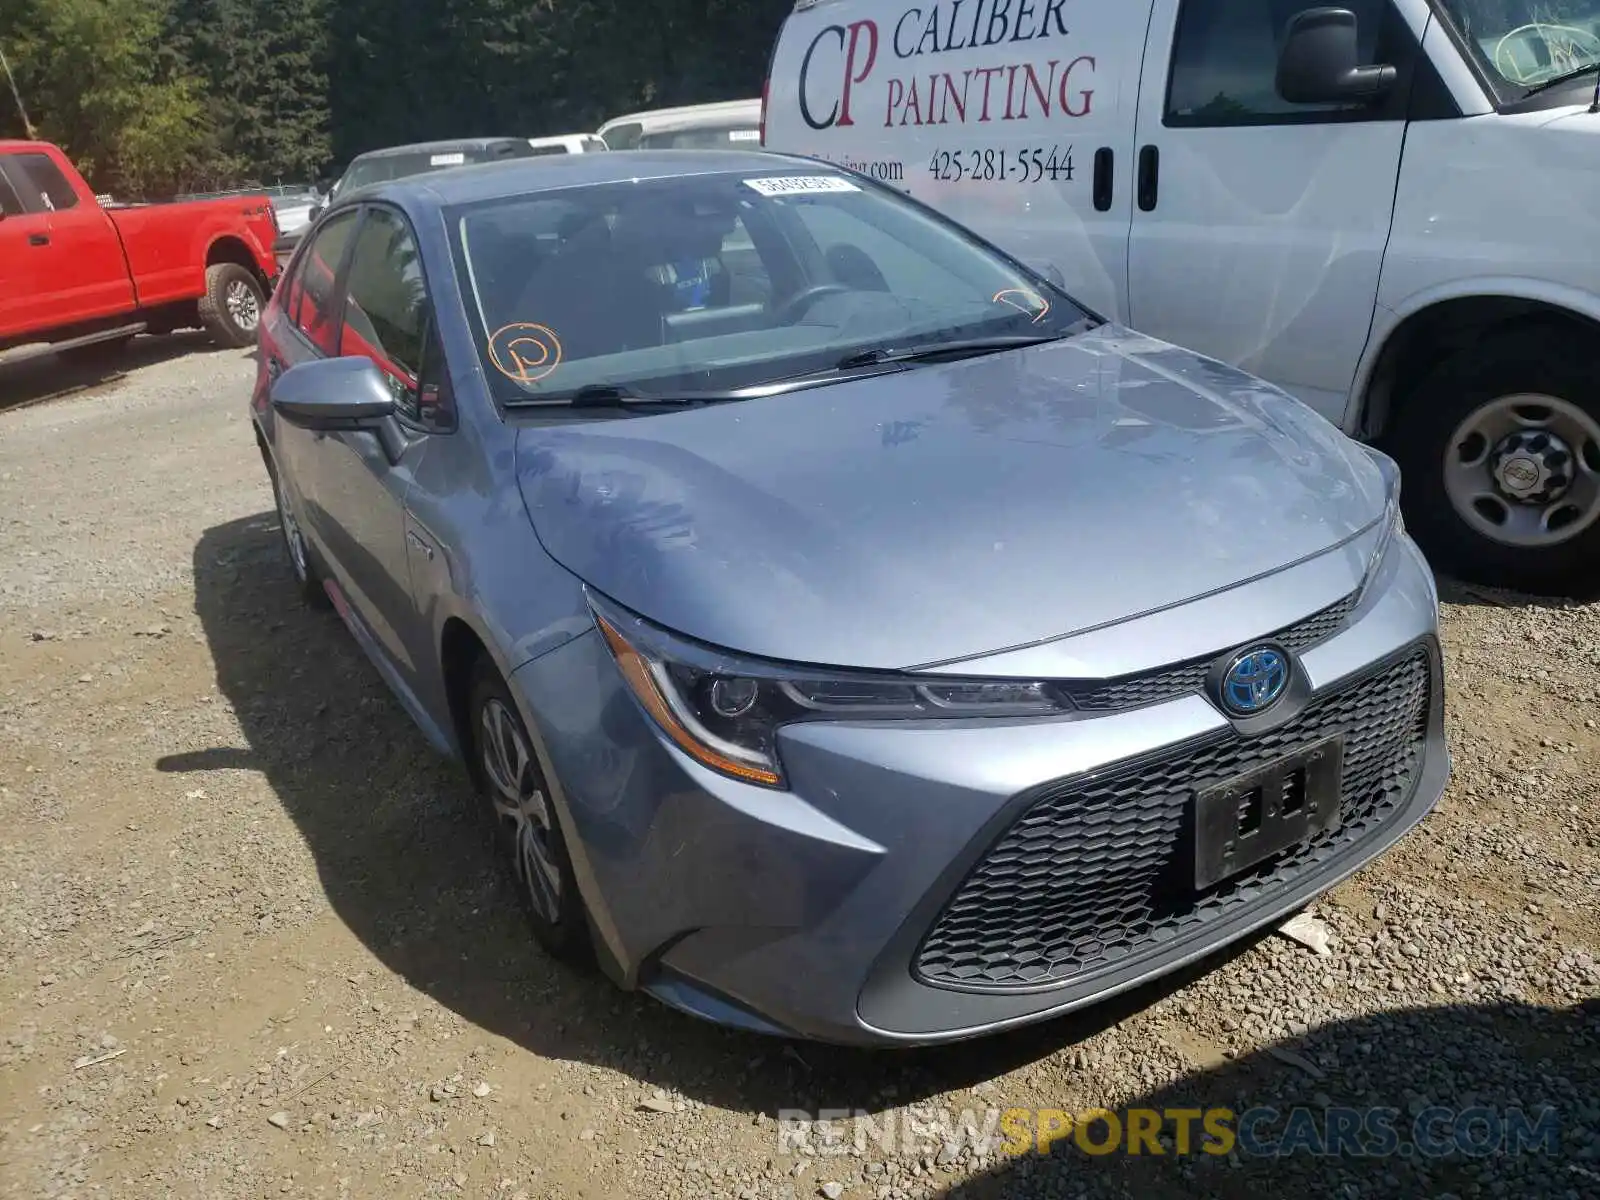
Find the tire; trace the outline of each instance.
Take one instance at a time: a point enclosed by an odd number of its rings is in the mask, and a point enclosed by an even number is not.
[[[289,500],[281,485],[274,465],[268,459],[267,468],[274,496],[285,555],[302,601],[315,609],[327,609],[333,606],[327,594]]]
[[[592,945],[586,912],[577,886],[559,816],[525,726],[505,684],[486,657],[475,666],[468,709],[472,774],[483,814],[493,828],[496,851],[508,871],[537,942],[554,958],[572,964],[585,964],[592,958]]]
[[[225,262],[211,265],[206,271],[206,293],[198,302],[198,312],[202,326],[218,345],[225,348],[243,348],[256,344],[261,315],[266,301],[261,285],[252,272],[236,263]]]
[[[1435,568],[1465,582],[1563,598],[1588,594],[1600,585],[1600,393],[1594,388],[1596,365],[1593,347],[1585,354],[1580,338],[1548,329],[1503,334],[1441,362],[1401,404],[1385,444],[1403,472],[1402,504],[1408,528]]]

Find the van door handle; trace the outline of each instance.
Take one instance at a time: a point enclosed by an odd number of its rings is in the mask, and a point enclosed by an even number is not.
[[[1140,149],[1138,162],[1137,199],[1139,210],[1147,212],[1151,211],[1157,206],[1159,178],[1159,149],[1153,144],[1148,144]]]
[[[29,245],[36,247],[46,246],[50,244],[50,239],[48,235],[36,233],[29,236]]]
[[[1111,208],[1113,199],[1114,177],[1114,151],[1109,147],[1103,147],[1096,150],[1094,158],[1093,189],[1092,193],[1094,210],[1105,212]]]

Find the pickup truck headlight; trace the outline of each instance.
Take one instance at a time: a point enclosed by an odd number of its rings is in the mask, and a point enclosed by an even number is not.
[[[1048,715],[1072,711],[1071,701],[1045,682],[970,680],[886,673],[826,671],[744,659],[679,639],[590,596],[595,622],[631,691],[657,725],[684,752],[704,766],[736,779],[777,789],[786,786],[777,746],[777,732],[783,725],[810,720],[911,720]]]

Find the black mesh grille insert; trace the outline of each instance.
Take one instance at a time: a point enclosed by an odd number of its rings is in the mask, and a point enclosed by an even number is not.
[[[1131,953],[1194,931],[1195,927],[1269,898],[1390,818],[1415,787],[1429,725],[1430,669],[1427,652],[1420,649],[1397,664],[1311,703],[1291,724],[1249,740],[1234,733],[1045,793],[1004,835],[966,878],[925,939],[916,958],[916,971],[928,983],[997,990],[1046,984],[1110,966]],[[1200,894],[1193,889],[1193,794],[1338,732],[1345,736],[1340,825]]]
[[[1087,711],[1108,711],[1128,709],[1165,701],[1201,690],[1208,672],[1216,658],[1215,654],[1152,672],[1105,681],[1067,683],[1062,686],[1077,708]],[[1303,651],[1335,634],[1355,605],[1358,593],[1352,594],[1294,625],[1267,636],[1295,652]]]

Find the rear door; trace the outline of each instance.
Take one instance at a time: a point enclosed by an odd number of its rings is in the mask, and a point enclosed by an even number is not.
[[[841,0],[797,9],[783,27],[770,70],[765,146],[772,150],[819,157],[906,190],[1025,260],[1059,267],[1073,296],[1107,316],[1125,317],[1128,239],[1132,210],[1133,151],[1140,70],[1152,0],[1020,0],[1008,3],[919,5]]]
[[[1275,85],[1277,59],[1290,18],[1311,5],[1304,0],[1159,0],[1149,34],[1138,119],[1139,177],[1129,259],[1131,324],[1145,332],[1244,368],[1290,390],[1337,422],[1370,330],[1406,128],[1409,88],[1420,55],[1418,39],[1390,0],[1351,0],[1340,5],[1356,12],[1362,63],[1388,62],[1399,69],[1399,83],[1378,106],[1296,105],[1279,98]]]
[[[6,171],[27,210],[43,219],[45,242],[39,242],[36,230],[28,244],[38,269],[46,273],[35,310],[37,324],[50,326],[133,312],[137,303],[119,237],[106,213],[91,199],[81,194],[49,154],[32,151],[7,156]]]

